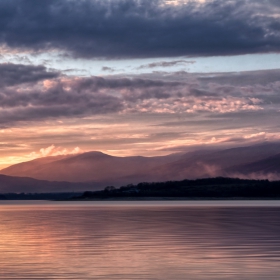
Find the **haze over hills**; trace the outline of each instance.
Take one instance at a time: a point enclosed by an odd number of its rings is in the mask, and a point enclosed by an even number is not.
[[[143,157],[139,156],[127,157],[115,157],[99,152],[94,151],[72,156],[68,156],[63,158],[59,157],[53,157],[49,160],[43,160],[39,159],[14,165],[0,171],[3,174],[11,176],[30,177],[42,180],[57,181],[82,182],[102,182],[123,183],[123,178],[132,174],[145,174],[154,168],[160,165],[175,161],[180,158],[180,154],[173,154],[169,156],[157,157]]]
[[[54,183],[63,182],[65,187],[60,185],[56,187],[60,189],[80,190],[79,185],[68,185],[64,182],[80,183],[90,182],[89,189],[103,188],[107,185],[119,186],[132,183],[175,180],[191,179],[222,176],[261,179],[266,178],[274,180],[280,179],[280,143],[265,143],[251,146],[226,149],[208,150],[200,150],[183,154],[173,154],[165,156],[155,157],[143,157],[139,156],[125,157],[118,157],[112,156],[99,152],[91,152],[75,155],[52,157],[41,158],[11,166],[0,171],[1,174],[19,177],[30,177],[38,180],[57,181]],[[42,188],[38,185],[40,192]]]
[[[63,192],[72,192],[90,190],[95,190],[100,189],[100,186],[92,183],[83,183],[61,182],[52,182],[44,180],[39,180],[31,178],[25,177],[15,177],[3,175],[0,175],[0,193],[40,193]]]
[[[177,161],[167,164],[161,166],[155,170],[153,170],[153,174],[158,174],[158,177],[163,175],[163,180],[169,180],[172,176],[176,176],[176,180],[182,180],[186,178],[191,179],[222,176],[229,177],[234,177],[264,179],[264,178],[276,180],[280,179],[280,165],[272,158],[280,153],[280,143],[264,143],[256,145],[244,147],[239,147],[213,151],[201,151],[187,154],[183,156]],[[266,168],[268,164],[271,168]]]
[[[227,169],[228,174],[238,174],[239,176],[240,177],[247,178],[249,177],[257,179],[266,177],[267,179],[274,180],[279,180],[280,176],[280,153],[275,155],[274,155],[264,159],[250,163],[242,165],[236,166],[231,167]]]

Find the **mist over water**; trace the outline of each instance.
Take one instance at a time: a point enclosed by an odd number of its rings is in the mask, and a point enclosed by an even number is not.
[[[167,279],[279,279],[280,267],[280,207],[270,202],[257,203],[245,202],[167,202],[93,203],[60,203],[50,202],[42,205],[26,203],[18,205],[7,202],[0,205],[0,279]]]

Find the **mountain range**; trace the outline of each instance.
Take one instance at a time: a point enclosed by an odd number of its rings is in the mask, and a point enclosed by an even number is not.
[[[227,177],[234,177],[256,179],[263,179],[280,180],[280,143],[263,143],[261,144],[241,147],[222,149],[205,149],[184,153],[177,153],[164,156],[150,157],[135,156],[127,157],[117,157],[94,151],[75,155],[45,157],[13,165],[0,171],[0,192],[19,192],[77,191],[102,189],[106,186],[110,185],[119,186],[132,183],[175,180],[191,179],[222,176]]]

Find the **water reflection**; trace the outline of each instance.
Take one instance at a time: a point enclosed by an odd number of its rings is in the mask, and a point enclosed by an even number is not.
[[[177,279],[279,279],[280,241],[280,208],[276,207],[170,207],[161,205],[156,207],[148,206],[143,207],[117,206],[110,207],[100,205],[96,206],[68,205],[64,207],[49,204],[45,207],[34,206],[0,207],[0,279]]]

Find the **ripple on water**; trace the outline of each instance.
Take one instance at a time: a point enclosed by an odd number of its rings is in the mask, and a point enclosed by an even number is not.
[[[88,204],[76,203],[59,204],[50,202],[42,205],[35,204],[13,205],[8,203],[0,206],[0,279],[138,279],[177,279],[279,279],[280,269],[280,207],[250,206],[252,207],[225,207],[225,205],[194,205],[190,207],[184,203],[174,204],[163,203],[159,204],[146,203],[137,205],[112,203],[110,207],[107,203]]]

